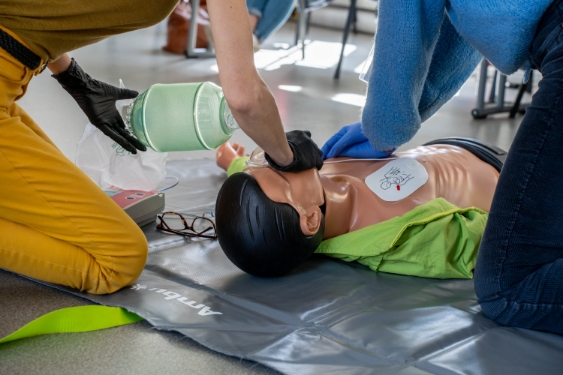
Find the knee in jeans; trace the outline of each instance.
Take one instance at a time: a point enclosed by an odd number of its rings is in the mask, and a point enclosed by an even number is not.
[[[503,296],[499,296],[496,298],[483,301],[479,301],[484,315],[498,323],[505,326],[525,328],[534,328],[535,321],[539,318],[541,319],[542,314],[536,311],[531,313],[528,309],[523,308],[519,303],[510,300]]]
[[[490,269],[489,265],[484,265],[485,261],[478,258],[476,266],[474,270],[474,284],[475,292],[479,301],[489,300],[490,297],[496,295],[497,291],[498,292],[494,278],[495,277],[494,272]]]
[[[478,297],[478,301],[481,307],[483,314],[489,318],[493,320],[497,320],[498,318],[507,307],[507,302],[505,298],[498,296],[493,296],[495,297],[479,298]]]
[[[479,267],[479,262],[477,262],[477,266],[474,271],[474,286],[477,299],[485,316],[494,320],[498,317],[507,306],[506,298],[495,287],[495,283],[489,272]]]
[[[493,293],[486,296],[478,296],[478,301],[484,315],[498,323],[507,326],[526,327],[526,322],[525,311],[522,311],[519,307],[519,303],[512,299],[512,290],[505,290],[497,293]]]

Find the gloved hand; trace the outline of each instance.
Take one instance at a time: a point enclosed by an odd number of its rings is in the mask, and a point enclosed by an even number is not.
[[[294,155],[294,159],[292,163],[284,167],[278,165],[265,153],[265,157],[268,162],[274,169],[285,172],[297,172],[314,168],[321,169],[323,164],[322,152],[312,140],[310,131],[306,131],[294,130],[286,133],[288,143]]]
[[[52,75],[75,100],[86,115],[91,123],[129,152],[136,154],[137,150],[146,151],[146,147],[132,135],[128,131],[115,105],[116,100],[132,99],[138,96],[138,92],[126,89],[121,89],[93,79],[81,69],[73,58],[71,64],[67,71]]]
[[[378,158],[384,158],[392,154],[395,150],[395,148],[385,151],[378,151],[374,150],[369,141],[362,131],[360,122],[345,126],[328,140],[322,148],[323,155],[323,159],[338,157],[348,157],[361,159]]]

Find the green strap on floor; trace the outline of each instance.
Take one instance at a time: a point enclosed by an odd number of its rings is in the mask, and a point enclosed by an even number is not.
[[[114,327],[132,323],[143,320],[143,318],[122,308],[93,305],[88,305],[61,309],[51,312],[36,319],[9,335],[0,340],[0,344],[23,338],[54,333],[85,332]]]

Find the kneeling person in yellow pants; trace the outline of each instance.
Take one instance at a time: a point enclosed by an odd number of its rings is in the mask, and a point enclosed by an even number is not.
[[[68,286],[96,294],[111,293],[133,282],[140,274],[146,261],[148,245],[144,235],[137,225],[99,188],[89,178],[61,153],[48,137],[26,113],[14,102],[23,95],[32,76],[40,73],[43,60],[35,67],[19,53],[27,47],[21,38],[1,26],[0,55],[0,267],[34,278]],[[14,39],[19,47],[11,51]]]

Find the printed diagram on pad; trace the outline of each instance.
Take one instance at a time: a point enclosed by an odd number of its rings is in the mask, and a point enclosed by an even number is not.
[[[366,185],[379,197],[384,200],[389,202],[398,201],[409,196],[422,186],[428,181],[428,173],[422,164],[415,159],[411,158],[399,158],[388,163],[378,170],[365,178]]]
[[[403,173],[399,168],[393,167],[390,171],[385,174],[385,178],[381,180],[381,185],[380,185],[383,190],[386,190],[394,186],[396,190],[400,190],[402,185],[405,185],[406,183],[414,178],[412,175]]]

